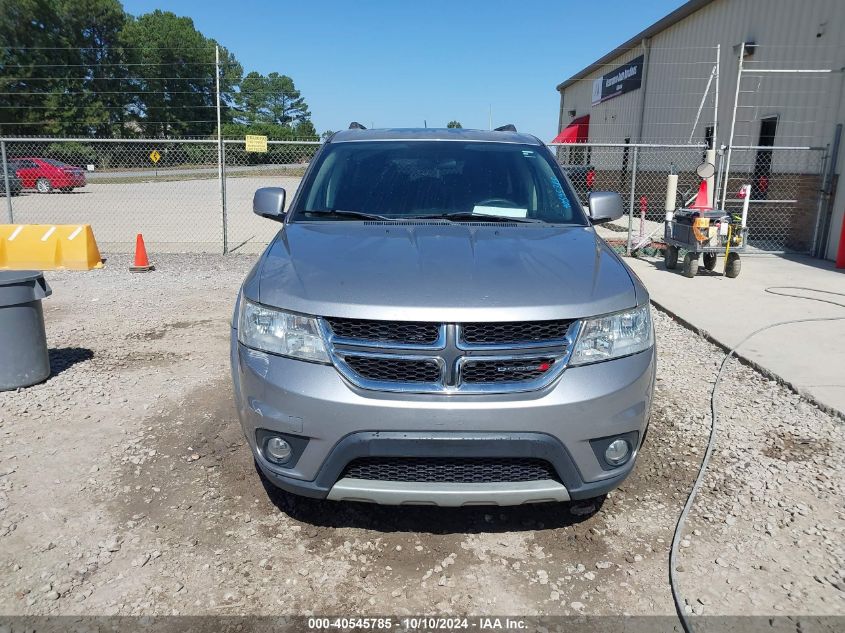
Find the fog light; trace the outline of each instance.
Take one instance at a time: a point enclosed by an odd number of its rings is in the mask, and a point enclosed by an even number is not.
[[[292,454],[292,449],[289,443],[280,437],[272,437],[267,440],[265,447],[265,454],[271,461],[282,464],[288,461]]]
[[[608,463],[615,466],[622,464],[628,457],[630,449],[627,441],[622,439],[616,439],[608,445],[605,451],[605,458]]]

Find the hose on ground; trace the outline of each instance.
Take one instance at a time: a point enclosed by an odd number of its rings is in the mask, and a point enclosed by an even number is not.
[[[695,480],[676,525],[671,545],[669,561],[669,582],[677,614],[685,633],[693,633],[692,624],[684,608],[685,602],[679,589],[676,574],[676,564],[680,539],[687,517],[701,485],[715,445],[717,422],[716,395],[724,369],[731,358],[741,346],[760,333],[778,327],[803,323],[836,321],[845,320],[845,316],[796,319],[778,322],[762,327],[750,333],[728,352],[722,360],[711,391],[710,400],[711,428],[706,449]],[[841,293],[799,286],[774,286],[765,288],[765,292],[770,294],[825,303],[845,308],[845,304],[831,299],[803,295],[785,291],[801,291],[845,297],[845,293]]]

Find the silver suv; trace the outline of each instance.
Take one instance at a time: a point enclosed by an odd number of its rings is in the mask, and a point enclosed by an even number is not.
[[[510,131],[423,129],[366,130],[359,126],[333,135],[316,154],[287,211],[283,188],[263,188],[254,193],[254,212],[282,226],[245,280],[237,300],[231,334],[231,366],[239,417],[259,469],[270,482],[285,490],[312,497],[391,504],[504,505],[600,497],[630,474],[648,426],[657,363],[648,295],[640,281],[596,233],[592,225],[621,217],[624,209],[617,193],[593,192],[585,211],[547,148],[534,137]]]

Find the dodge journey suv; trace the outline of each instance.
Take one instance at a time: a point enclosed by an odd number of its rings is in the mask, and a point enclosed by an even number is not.
[[[280,230],[245,279],[236,302],[231,335],[231,365],[238,413],[258,468],[269,481],[286,491],[311,497],[390,504],[501,505],[574,500],[600,496],[619,484],[631,471],[648,426],[656,363],[649,297],[639,280],[594,230],[593,225],[621,217],[623,204],[616,193],[592,192],[585,210],[547,148],[537,138],[510,130],[414,129],[367,130],[356,124],[330,138],[317,152],[287,209],[283,188],[261,188],[254,194],[254,213],[280,223]]]

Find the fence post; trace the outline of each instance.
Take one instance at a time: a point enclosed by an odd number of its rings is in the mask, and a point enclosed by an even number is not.
[[[220,150],[221,161],[220,178],[221,196],[223,240],[223,254],[228,254],[229,250],[228,243],[228,224],[227,201],[226,178],[226,150],[225,143],[221,141]]]
[[[219,46],[215,46],[216,100],[217,130],[218,154],[218,171],[222,219],[222,224],[223,254],[228,254],[227,218],[226,205],[225,178],[225,147],[222,135],[221,105],[220,86],[220,75],[221,71],[220,67]]]
[[[833,190],[833,181],[837,167],[837,163],[843,128],[841,123],[836,125],[833,144],[832,148],[829,155],[829,161],[820,197],[824,202],[822,209],[823,218],[821,219],[820,232],[814,239],[815,245],[815,249],[814,256],[823,260],[827,253],[827,245],[829,237],[830,225],[832,218]]]
[[[633,220],[635,201],[635,194],[637,174],[638,158],[638,146],[634,146],[633,151],[632,167],[631,188],[629,199],[629,213],[627,239],[626,254],[627,256],[631,256],[632,252],[632,242]]]
[[[7,208],[8,223],[13,224],[14,220],[12,204],[12,193],[10,189],[10,183],[8,173],[8,169],[5,140],[0,140],[0,152],[2,155],[2,161],[3,175]]]

